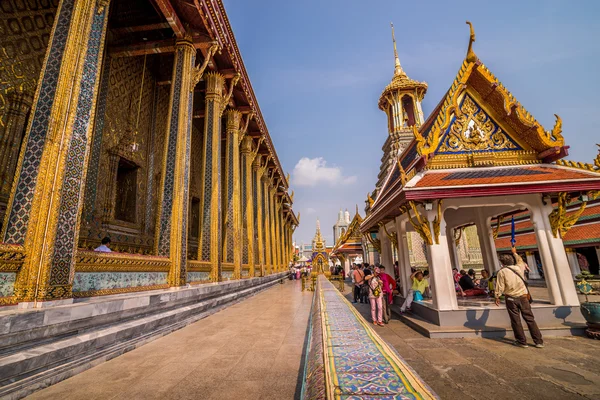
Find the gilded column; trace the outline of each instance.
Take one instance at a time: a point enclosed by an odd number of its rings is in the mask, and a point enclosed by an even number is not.
[[[265,273],[268,275],[272,273],[272,264],[271,241],[270,223],[271,205],[269,188],[268,183],[268,178],[265,171],[262,177],[262,193],[263,197],[262,201],[263,205],[263,225],[264,245]]]
[[[102,60],[108,12],[108,1],[100,2],[93,0],[63,0],[60,4],[40,77],[30,118],[17,167],[18,175],[10,198],[4,225],[3,242],[25,246],[26,258],[15,283],[15,293],[20,301],[53,300],[71,297],[74,272],[74,257],[77,245],[86,171],[94,109],[98,84],[98,77]]]
[[[277,240],[275,232],[276,220],[276,190],[274,182],[271,180],[269,180],[269,202],[270,206],[269,213],[269,219],[270,241],[270,247],[272,272],[277,272],[278,268],[277,257]]]
[[[241,146],[241,153],[242,159],[241,163],[242,171],[242,216],[244,223],[245,232],[243,232],[243,239],[242,264],[248,264],[249,272],[249,277],[255,277],[255,262],[258,262],[255,258],[255,247],[254,200],[255,202],[253,161],[254,155],[252,151],[252,137],[246,136],[243,140]]]
[[[220,188],[221,154],[221,111],[223,98],[222,93],[224,85],[224,78],[220,73],[210,72],[205,75],[206,85],[206,102],[203,154],[203,175],[202,179],[203,185],[201,203],[201,231],[199,243],[199,260],[210,263],[211,270],[210,277],[212,282],[218,282],[221,277],[221,248],[220,244],[221,220],[221,192]]]
[[[282,218],[283,198],[278,200],[277,209],[277,213],[276,217],[277,224],[276,228],[277,228],[276,234],[278,239],[277,253],[278,257],[278,268],[280,272],[283,271],[283,266],[284,262],[283,251],[285,247],[285,241],[283,236],[282,227]]]
[[[161,190],[161,199],[159,206],[155,242],[156,254],[170,258],[171,264],[168,281],[171,286],[180,286],[185,285],[187,278],[187,230],[189,199],[190,152],[193,96],[192,73],[194,67],[196,51],[190,39],[186,38],[177,42],[173,67],[171,88],[164,157],[162,167]]]
[[[224,215],[223,232],[224,239],[223,244],[223,261],[234,265],[233,279],[240,279],[241,275],[242,241],[241,243],[242,231],[240,180],[241,178],[240,170],[239,143],[240,123],[242,114],[237,110],[229,109],[225,112],[226,118],[226,178],[225,199],[226,211]]]
[[[253,183],[254,191],[253,206],[255,211],[254,219],[256,251],[255,254],[255,259],[258,263],[260,270],[260,276],[265,276],[265,266],[266,262],[265,257],[264,214],[264,190],[262,178],[266,168],[261,165],[262,156],[258,154],[256,158],[253,162]]]
[[[282,217],[282,222],[281,229],[283,241],[282,254],[283,254],[282,259],[282,267],[284,271],[287,268],[288,264],[288,246],[289,244],[287,232],[287,222],[285,217]]]

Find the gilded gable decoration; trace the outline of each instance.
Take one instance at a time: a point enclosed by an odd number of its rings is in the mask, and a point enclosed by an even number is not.
[[[438,150],[437,154],[460,153],[478,151],[521,150],[523,149],[507,135],[503,130],[470,96],[466,95],[464,98],[460,109],[461,113],[455,117],[454,121],[449,128],[446,135],[442,139],[440,146]]]

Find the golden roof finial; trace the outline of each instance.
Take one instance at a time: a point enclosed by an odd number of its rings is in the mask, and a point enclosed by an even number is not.
[[[405,75],[404,71],[402,69],[399,59],[398,55],[396,42],[394,32],[394,28],[393,23],[391,23],[392,35],[394,51],[395,62],[395,66],[394,75],[397,76],[401,75]]]
[[[472,46],[475,41],[475,34],[473,26],[471,22],[470,21],[466,21],[466,22],[470,27],[470,39],[467,53],[466,60],[468,62],[476,62],[478,59],[472,48]]]

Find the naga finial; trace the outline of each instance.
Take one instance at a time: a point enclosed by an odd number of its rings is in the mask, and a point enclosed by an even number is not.
[[[370,207],[372,207],[374,203],[374,199],[371,197],[371,193],[369,192],[368,191],[367,198],[368,202]]]
[[[594,162],[595,167],[599,169],[600,171],[600,144],[596,144],[598,147],[598,154],[595,159]]]
[[[470,21],[466,21],[466,22],[470,27],[470,37],[468,49],[466,59],[466,61],[470,63],[472,62],[476,62],[478,59],[472,48],[472,46],[475,41],[475,34],[473,26],[471,22]]]
[[[424,137],[420,134],[416,125],[412,125],[413,134],[417,143],[416,147],[419,154],[422,155],[424,147],[426,143]]]

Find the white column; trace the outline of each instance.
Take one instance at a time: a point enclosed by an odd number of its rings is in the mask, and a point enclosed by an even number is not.
[[[546,228],[545,230],[554,267],[562,299],[564,305],[577,306],[580,304],[567,257],[562,238],[555,238],[552,233],[548,215],[554,210],[551,204],[542,205],[541,200],[541,194],[538,201],[541,213],[546,217],[543,220]]]
[[[600,263],[600,246],[596,246],[598,247],[595,247],[598,263]]]
[[[453,310],[458,309],[457,299],[452,274],[452,269],[449,250],[446,223],[442,215],[440,223],[440,231],[439,244],[434,243],[431,245],[427,245],[427,256],[431,278],[430,281],[433,293],[433,305],[436,310]],[[434,206],[434,210],[425,212],[429,221],[433,221],[437,215],[437,211]],[[431,224],[431,231],[433,234],[433,225]]]
[[[574,279],[577,275],[581,273],[581,271],[576,251],[572,249],[566,249],[566,253],[571,271],[572,276]]]
[[[551,303],[555,305],[564,305],[561,295],[551,253],[549,248],[544,220],[545,217],[538,207],[531,207],[531,219],[536,237],[536,239],[544,273],[545,279],[549,293]]]
[[[526,262],[530,270],[529,275],[529,279],[536,280],[538,280],[542,278],[538,271],[536,259],[534,253],[531,251],[527,251],[526,254]]]
[[[449,251],[452,263],[452,268],[462,269],[462,262],[459,250],[456,245],[453,235],[453,229],[448,227],[446,229],[446,236],[447,238]]]
[[[497,255],[492,229],[490,223],[490,217],[484,216],[482,208],[476,208],[476,217],[475,222],[481,250],[484,267],[491,273],[500,270],[500,264]]]
[[[399,244],[400,252],[398,262],[399,271],[402,290],[401,292],[403,297],[406,297],[411,286],[410,277],[411,272],[406,228],[407,220],[402,221],[400,218],[396,218],[397,239]]]
[[[378,233],[378,236],[380,240],[381,248],[381,264],[385,266],[388,270],[389,268],[393,267],[392,255],[391,242],[381,227]]]

